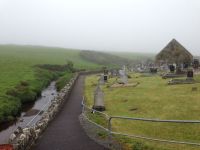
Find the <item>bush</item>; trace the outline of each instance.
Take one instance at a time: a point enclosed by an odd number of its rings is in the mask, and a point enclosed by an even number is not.
[[[73,75],[73,73],[67,73],[66,75],[59,78],[56,83],[57,90],[59,91],[65,86],[67,82],[69,82]]]
[[[19,99],[9,96],[5,97],[8,99],[6,100],[1,100],[0,103],[0,123],[9,121],[13,121],[17,115],[18,115],[21,110],[21,103]]]
[[[38,96],[40,96],[43,89],[49,85],[52,80],[55,80],[59,78],[59,79],[56,84],[59,91],[71,78],[73,74],[72,71],[74,70],[72,61],[67,63],[69,64],[65,65],[48,65],[50,64],[44,65],[38,65],[38,67],[34,68],[35,70],[35,79],[31,81],[22,81],[17,85],[13,88],[8,90],[7,91],[6,93],[7,97],[3,99],[7,99],[7,101],[0,101],[0,123],[13,120],[19,113],[21,110],[21,105],[23,104],[32,102],[36,100]]]

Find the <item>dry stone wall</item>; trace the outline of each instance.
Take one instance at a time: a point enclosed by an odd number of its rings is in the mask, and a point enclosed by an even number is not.
[[[52,101],[52,102],[48,109],[43,113],[41,118],[38,122],[33,125],[28,126],[24,128],[20,127],[17,128],[11,135],[9,139],[9,144],[11,144],[13,145],[15,150],[19,150],[30,149],[31,147],[40,136],[42,133],[47,127],[50,121],[54,119],[56,115],[59,111],[63,105],[61,105],[65,102],[69,95],[79,75],[80,74],[76,74],[70,81],[58,94]]]

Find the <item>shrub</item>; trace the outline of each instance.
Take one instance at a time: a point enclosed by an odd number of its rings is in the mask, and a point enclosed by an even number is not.
[[[6,94],[7,96],[8,97],[4,98],[8,100],[5,102],[0,101],[0,122],[10,121],[14,119],[14,117],[18,115],[21,109],[21,104],[29,103],[35,101],[37,97],[41,95],[41,91],[50,84],[51,81],[60,78],[57,82],[57,87],[59,91],[71,78],[73,74],[72,71],[74,71],[73,64],[74,63],[70,62],[69,61],[67,65],[48,65],[50,64],[43,65],[39,65],[35,68],[35,79],[31,81],[22,81],[17,85],[14,88],[7,90]]]
[[[0,123],[14,120],[15,116],[17,116],[19,113],[21,109],[21,103],[19,99],[9,96],[6,97],[7,100],[4,100],[6,99],[0,101]]]
[[[56,83],[57,90],[59,91],[65,86],[67,82],[70,82],[68,81],[72,78],[73,74],[74,73],[67,73],[66,75],[59,78]]]

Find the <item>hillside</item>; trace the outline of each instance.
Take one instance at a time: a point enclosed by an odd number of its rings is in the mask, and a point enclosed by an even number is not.
[[[148,60],[151,59],[149,60],[154,60],[155,56],[155,54],[153,53],[146,53],[132,52],[108,52],[110,53],[117,56],[127,59],[129,59],[131,61],[135,62],[135,63]]]
[[[101,66],[87,61],[81,58],[79,54],[80,50],[65,49],[59,48],[54,48],[35,46],[28,46],[6,45],[0,45],[0,72],[1,70],[0,77],[0,122],[14,119],[12,116],[17,114],[21,108],[21,104],[25,102],[33,101],[38,93],[39,94],[42,89],[52,80],[57,77],[61,75],[61,72],[55,71],[46,70],[41,68],[35,67],[36,65],[49,64],[55,65],[57,64],[62,65],[66,65],[68,61],[72,61],[75,68],[93,69]],[[61,81],[61,82],[67,80],[72,73],[64,71],[61,71],[67,73]],[[62,83],[58,84],[61,85]]]
[[[103,52],[91,51],[81,51],[80,55],[82,59],[88,60],[89,61],[100,65],[111,66],[116,66],[127,65],[125,64],[131,63],[129,62],[131,61],[126,58],[121,57],[113,54]]]
[[[0,66],[1,70],[0,79],[1,86],[0,87],[0,92],[1,94],[5,92],[5,90],[11,86],[13,86],[21,80],[33,79],[34,77],[33,71],[32,69],[34,65],[41,64],[66,64],[68,60],[69,60],[73,61],[76,68],[95,68],[99,66],[93,63],[87,61],[83,59],[79,56],[80,50],[76,50],[57,48],[53,48],[34,46],[26,46],[6,45],[0,45]]]

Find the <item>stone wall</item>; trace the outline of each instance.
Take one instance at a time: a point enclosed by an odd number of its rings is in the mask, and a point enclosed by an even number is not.
[[[9,144],[11,144],[13,145],[15,150],[19,150],[30,149],[31,147],[40,136],[42,133],[47,127],[51,120],[53,120],[63,105],[62,105],[68,98],[68,97],[72,90],[75,83],[78,78],[79,74],[76,74],[69,82],[58,94],[52,101],[51,105],[49,107],[42,115],[41,119],[35,124],[24,128],[18,127],[11,135],[9,139]]]

